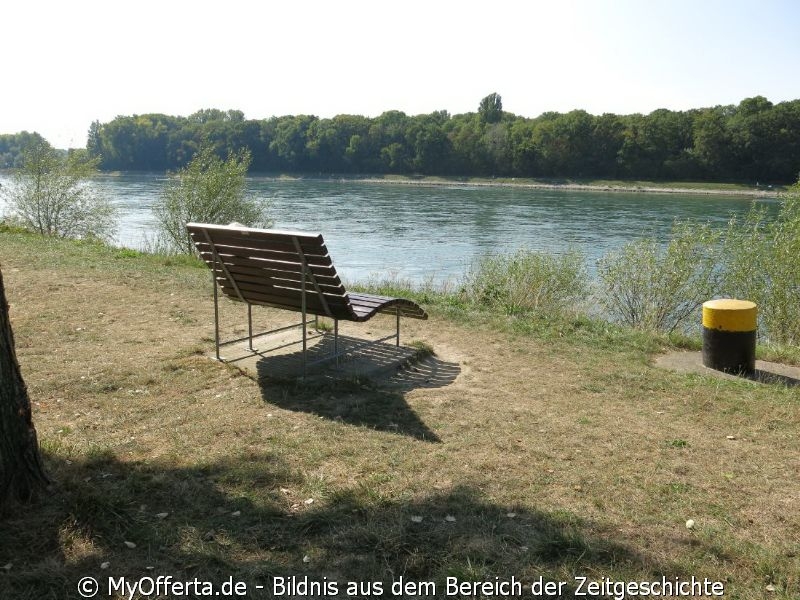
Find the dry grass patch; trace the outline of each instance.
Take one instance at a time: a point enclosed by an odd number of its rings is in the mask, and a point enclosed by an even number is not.
[[[15,233],[0,233],[0,253],[22,368],[35,405],[35,420],[49,469],[58,481],[52,495],[28,508],[8,507],[0,520],[0,567],[1,598],[74,598],[79,577],[160,574],[223,581],[232,576],[253,586],[287,574],[343,580],[411,579],[443,582],[445,577],[573,580],[574,575],[630,580],[694,576],[723,580],[729,598],[792,598],[800,595],[800,523],[797,518],[800,390],[669,373],[649,365],[657,344],[639,335],[578,319],[545,324],[517,320],[500,325],[465,313],[453,320],[437,317],[404,325],[404,337],[429,345],[441,359],[459,366],[456,379],[444,387],[350,381],[321,385],[259,383],[203,356],[213,343],[210,278],[204,268],[82,244],[49,241]],[[242,310],[225,304],[225,332],[242,330]],[[286,322],[286,313],[259,309],[255,318],[265,326]]]

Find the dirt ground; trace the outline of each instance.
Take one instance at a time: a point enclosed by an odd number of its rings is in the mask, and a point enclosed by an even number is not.
[[[212,361],[213,317],[209,277],[206,271],[74,246],[66,247],[2,236],[0,254],[21,366],[34,404],[34,419],[51,468],[76,471],[74,489],[99,481],[89,458],[100,452],[114,461],[104,472],[159,468],[151,483],[118,490],[121,515],[155,503],[154,485],[184,486],[185,470],[223,469],[212,491],[182,502],[221,503],[219,496],[248,499],[249,505],[290,515],[307,510],[337,510],[343,494],[358,494],[364,512],[380,522],[375,530],[393,530],[392,512],[459,517],[461,525],[428,541],[403,542],[367,568],[361,525],[337,525],[336,543],[304,526],[305,541],[260,543],[243,527],[229,526],[230,545],[215,545],[214,555],[234,566],[261,560],[301,570],[307,555],[318,557],[318,573],[418,566],[427,578],[479,561],[483,573],[532,577],[546,569],[554,578],[577,573],[637,578],[666,572],[729,579],[742,598],[774,584],[785,599],[798,592],[800,469],[800,387],[719,378],[691,367],[696,360],[689,352],[655,359],[624,334],[564,328],[542,337],[513,329],[504,332],[478,319],[433,317],[427,321],[403,320],[402,341],[432,347],[433,355],[391,370],[379,379],[352,377],[305,386],[269,379],[274,363],[259,362],[265,378],[243,376],[235,366]],[[78,570],[110,559],[134,569],[148,561],[121,547],[128,525],[72,527],[78,517],[44,512],[41,528],[57,527],[47,544],[31,533],[30,542],[50,563],[0,543],[0,564],[10,562],[33,579],[45,569]],[[173,500],[171,530],[157,530],[156,559],[173,560],[179,554],[191,565],[208,548],[202,534],[211,524],[189,525],[188,509]],[[564,548],[581,548],[577,555],[540,541],[544,516],[577,529],[573,537],[559,539]],[[226,301],[222,313],[224,335],[244,335],[245,308]],[[351,337],[385,336],[393,331],[393,318],[380,318],[344,331]],[[258,328],[287,325],[287,312],[261,308],[254,313]],[[257,474],[241,476],[242,465],[260,465],[261,473],[278,468],[282,474],[262,485]],[[481,520],[496,513],[503,529]],[[779,374],[797,379],[796,370]]]

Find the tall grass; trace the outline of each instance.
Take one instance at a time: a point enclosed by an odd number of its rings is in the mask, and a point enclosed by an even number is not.
[[[511,254],[492,255],[481,258],[465,275],[461,293],[469,303],[499,311],[510,316],[536,313],[561,314],[578,312],[590,293],[589,281],[584,254],[574,249],[562,255],[532,251],[522,248]]]
[[[419,283],[397,278],[372,279],[352,285],[356,289],[386,295],[407,297],[426,305],[436,305],[439,309],[474,310],[511,316],[532,315],[572,315],[581,312],[590,294],[589,278],[585,258],[579,251],[573,251],[560,255],[520,249],[513,253],[485,256],[475,262],[460,279],[437,282],[431,279]]]
[[[724,231],[713,231],[708,225],[690,222],[676,224],[666,245],[651,237],[636,240],[604,256],[598,263],[598,274],[601,286],[600,303],[610,318],[626,325],[645,330],[670,332],[687,328],[690,324],[699,322],[699,308],[703,301],[717,297],[731,297],[750,300],[758,304],[760,337],[764,340],[782,346],[800,344],[800,198],[800,182],[785,193],[777,219],[768,219],[765,211],[755,204],[743,218],[733,217]]]
[[[724,235],[720,260],[723,271],[722,293],[729,296],[750,299],[758,305],[760,331],[771,343],[800,345],[800,182],[782,197],[780,212],[775,220],[767,220],[764,210],[754,205],[744,218],[731,220]]]
[[[653,237],[645,237],[626,244],[618,250],[610,252],[598,260],[598,275],[602,288],[599,301],[609,317],[628,326],[648,331],[672,332],[688,325],[692,316],[696,316],[702,303],[715,295],[720,287],[720,270],[718,266],[719,235],[706,224],[687,223],[675,223],[666,247]]]

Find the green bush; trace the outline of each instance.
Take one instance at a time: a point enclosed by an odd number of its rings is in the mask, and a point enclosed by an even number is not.
[[[246,193],[246,175],[250,162],[250,154],[246,151],[230,154],[226,160],[220,159],[209,145],[199,150],[187,166],[180,170],[168,184],[154,207],[159,227],[159,238],[154,246],[161,250],[173,249],[181,253],[190,254],[194,252],[194,246],[186,230],[186,223],[193,222],[227,224],[234,222],[253,227],[270,226],[266,212],[267,208],[263,201],[250,197]]]
[[[672,332],[690,323],[689,317],[697,315],[702,302],[713,297],[719,289],[720,270],[717,265],[719,234],[712,231],[708,225],[676,222],[666,247],[656,239],[647,237],[626,244],[619,250],[610,252],[598,261],[598,275],[601,285],[600,304],[611,318],[629,326],[648,331]]]
[[[771,343],[800,345],[800,246],[800,182],[784,196],[777,218],[768,220],[765,210],[754,205],[744,218],[731,220],[724,234],[721,259],[723,274],[722,292],[727,296],[751,300],[758,305],[760,331]]]
[[[72,238],[111,240],[116,226],[116,211],[106,198],[98,195],[88,182],[96,172],[98,160],[88,158],[85,151],[71,151],[66,153],[53,149],[44,139],[36,139],[24,149],[21,167],[13,171],[13,185],[3,191],[9,205],[11,222],[42,235]]]
[[[509,315],[516,315],[532,313],[551,314],[575,313],[577,305],[582,304],[589,295],[588,275],[584,255],[575,250],[559,255],[536,252],[522,248],[511,254],[491,255],[481,258],[466,274],[462,289],[462,293],[470,303],[488,308],[500,310]]]

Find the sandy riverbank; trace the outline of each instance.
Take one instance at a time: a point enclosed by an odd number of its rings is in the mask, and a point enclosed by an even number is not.
[[[561,183],[538,182],[525,180],[516,181],[512,180],[451,180],[435,178],[390,178],[368,177],[366,178],[342,178],[342,181],[381,184],[390,184],[437,187],[496,187],[568,191],[675,194],[692,194],[716,196],[743,196],[757,198],[777,198],[782,190],[770,188],[750,189],[742,187],[723,188],[682,186],[671,187],[667,184],[662,185],[632,184],[631,185],[612,183],[607,184]]]

